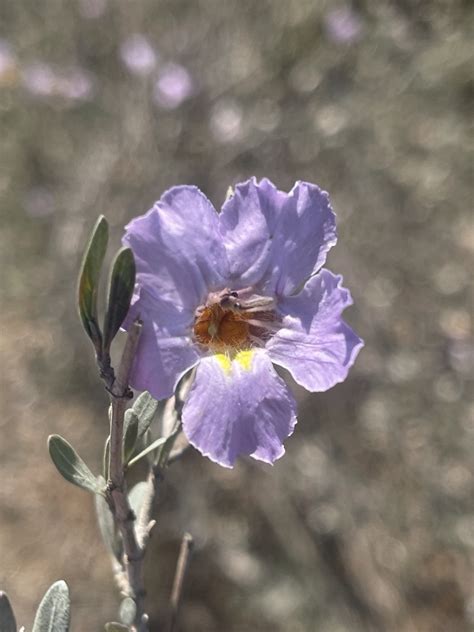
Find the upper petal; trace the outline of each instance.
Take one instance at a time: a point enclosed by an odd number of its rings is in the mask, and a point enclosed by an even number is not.
[[[292,433],[296,420],[296,404],[284,381],[277,375],[264,351],[242,351],[232,362],[225,356],[214,356],[203,359],[198,366],[194,382],[183,409],[183,429],[190,442],[204,455],[223,466],[232,467],[238,455],[250,455],[259,460],[272,463],[284,454],[283,440]]]
[[[235,187],[234,195],[224,204],[219,220],[220,229],[228,255],[231,279],[235,279],[235,287],[258,284],[265,293],[275,293],[282,296],[291,294],[324,264],[328,250],[336,243],[335,216],[330,205],[328,195],[315,185],[304,182],[297,182],[289,194],[280,191],[268,180],[264,179],[258,182],[254,178]]]
[[[335,215],[330,205],[328,194],[315,185],[305,182],[297,182],[287,197],[282,213],[273,247],[274,255],[272,259],[272,275],[268,285],[277,295],[288,296],[300,287],[309,277],[317,272],[325,263],[327,254],[331,247],[335,245],[337,240]]]
[[[281,192],[268,180],[264,179],[258,182],[254,178],[235,186],[234,193],[224,204],[219,219],[219,227],[228,255],[230,277],[236,287],[256,284],[267,274],[273,253],[273,240],[279,219],[281,210],[287,196]]]
[[[273,362],[289,370],[296,382],[310,391],[324,391],[345,379],[359,352],[363,345],[362,341],[348,325],[340,318],[343,310],[353,303],[349,291],[341,286],[342,277],[334,275],[325,269],[308,280],[303,289],[298,295],[285,298],[279,302],[279,311],[283,319],[283,327],[269,341],[266,347]]]
[[[228,273],[227,257],[218,228],[218,215],[210,202],[196,187],[186,186],[178,186],[167,191],[148,213],[131,221],[126,227],[123,243],[131,247],[135,256],[138,284],[168,308],[193,311],[202,301],[209,291],[223,285]]]

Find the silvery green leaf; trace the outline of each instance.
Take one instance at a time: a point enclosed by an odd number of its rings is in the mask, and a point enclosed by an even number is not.
[[[141,509],[149,488],[149,483],[146,481],[140,481],[131,489],[128,495],[129,504],[135,515],[138,517],[141,511]]]
[[[112,514],[108,505],[103,495],[95,494],[95,505],[99,528],[104,542],[107,548],[118,561],[121,561],[122,557],[122,544],[116,529]]]
[[[32,632],[68,632],[70,621],[70,601],[68,588],[66,583],[62,580],[56,582],[48,589],[39,606],[36,614]]]
[[[163,445],[167,441],[168,437],[161,437],[154,441],[137,455],[132,458],[128,463],[128,466],[131,466],[148,454]]]
[[[135,602],[131,597],[127,597],[122,600],[120,605],[119,612],[120,619],[123,624],[127,626],[133,625],[136,615],[136,611],[137,611]]]
[[[127,463],[133,454],[137,440],[138,434],[138,419],[134,414],[125,418],[124,431],[123,448],[124,462]]]
[[[17,632],[17,626],[12,607],[6,593],[0,591],[0,632]]]
[[[150,429],[148,429],[140,440],[141,442],[142,449],[148,445],[153,441],[153,435]],[[147,455],[147,460],[150,465],[153,465],[154,461],[154,457],[152,452]]]
[[[105,480],[107,480],[109,475],[109,466],[110,444],[110,435],[109,435],[106,440],[104,445],[103,460],[103,476]]]
[[[108,223],[104,216],[100,216],[95,225],[84,254],[80,271],[78,287],[78,304],[79,314],[84,328],[87,334],[93,343],[97,353],[101,354],[102,336],[98,322],[97,307],[97,301],[99,280],[108,242]]]
[[[105,624],[105,632],[129,632],[130,630],[131,629],[127,626],[117,622],[109,622]]]
[[[125,418],[125,423],[127,423],[127,419],[131,419],[135,417],[138,419],[138,437],[141,438],[149,428],[161,404],[146,391],[138,396],[134,403],[133,407],[126,411]]]
[[[112,265],[112,270],[109,284],[108,303],[104,323],[104,337],[103,348],[105,352],[109,352],[111,343],[123,322],[128,312],[135,284],[135,263],[133,253],[131,249],[127,247],[123,247],[118,252]]]
[[[52,460],[60,474],[69,482],[93,493],[103,494],[103,486],[98,478],[94,476],[88,467],[75,451],[73,447],[64,439],[58,435],[50,435],[48,439],[48,446],[50,455]]]

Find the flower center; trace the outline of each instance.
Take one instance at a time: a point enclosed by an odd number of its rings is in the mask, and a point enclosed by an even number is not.
[[[277,319],[274,311],[275,303],[273,299],[253,293],[251,287],[238,291],[227,289],[217,293],[211,293],[205,305],[201,306],[196,310],[194,326],[194,335],[197,342],[202,345],[217,353],[227,353],[257,346],[263,346],[273,332],[279,328]]]

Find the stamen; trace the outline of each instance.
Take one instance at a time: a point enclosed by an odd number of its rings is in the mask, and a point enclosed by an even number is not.
[[[270,309],[275,306],[275,302],[273,298],[269,297],[255,296],[245,300],[241,299],[241,304],[243,309],[247,311],[253,311],[257,309],[261,311]]]
[[[228,289],[210,294],[207,303],[196,310],[193,330],[196,341],[216,353],[223,353],[234,354],[238,352],[255,346],[262,347],[271,335],[280,329],[281,323],[277,321],[274,311],[275,302],[273,298],[256,294],[252,288],[247,288],[239,291]]]
[[[281,328],[281,324],[273,323],[265,320],[251,319],[246,319],[246,322],[250,325],[273,332],[277,332]]]
[[[254,347],[258,347],[260,348],[264,347],[266,341],[250,333],[249,335],[249,339],[253,344]]]

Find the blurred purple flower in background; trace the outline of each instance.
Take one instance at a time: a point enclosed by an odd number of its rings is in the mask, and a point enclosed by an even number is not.
[[[154,100],[160,106],[166,109],[173,109],[179,107],[182,103],[193,95],[195,91],[195,86],[192,78],[188,70],[181,65],[174,63],[168,63],[161,70],[154,89]]]
[[[230,142],[239,138],[242,130],[242,120],[243,118],[242,109],[237,102],[231,99],[220,99],[212,108],[210,120],[210,128],[213,135],[219,142]]]
[[[91,99],[94,93],[94,83],[91,75],[86,71],[79,67],[74,67],[57,75],[55,88],[58,95],[68,100],[86,101]]]
[[[145,76],[151,73],[154,69],[157,63],[158,58],[158,54],[145,36],[141,34],[133,34],[124,40],[120,47],[120,56],[127,69],[132,73],[138,75]]]
[[[49,65],[41,62],[34,62],[27,65],[22,69],[22,78],[25,89],[33,96],[46,97],[50,96],[54,94],[56,80],[55,73]]]
[[[335,216],[330,206],[328,195],[313,184],[298,182],[289,194],[280,191],[268,180],[250,180],[237,186],[218,214],[207,198],[196,187],[180,186],[168,190],[148,213],[131,221],[122,242],[133,249],[137,267],[137,286],[125,329],[139,315],[145,323],[130,381],[135,389],[150,391],[158,399],[171,397],[181,376],[197,365],[195,378],[183,410],[183,429],[190,443],[215,462],[231,468],[239,455],[248,455],[271,464],[284,454],[283,440],[292,433],[296,420],[296,404],[289,389],[273,368],[272,362],[288,370],[298,384],[310,391],[324,391],[345,379],[363,343],[341,317],[343,310],[352,303],[349,291],[341,286],[342,278],[322,268],[329,250],[336,242]]]
[[[47,217],[55,211],[56,207],[55,199],[51,191],[44,187],[40,186],[36,186],[29,190],[24,196],[23,205],[27,215],[35,219]]]
[[[79,9],[80,13],[84,18],[89,19],[96,19],[101,17],[105,12],[107,4],[107,0],[79,0]]]
[[[45,63],[41,62],[34,62],[22,68],[22,82],[24,87],[32,96],[42,98],[59,97],[68,101],[86,101],[92,98],[94,91],[94,82],[91,74],[80,67],[73,67],[56,69]]]
[[[360,18],[353,10],[348,7],[340,7],[328,11],[325,17],[324,22],[325,28],[329,38],[338,43],[350,43],[356,40],[360,37],[362,29],[362,23]]]

